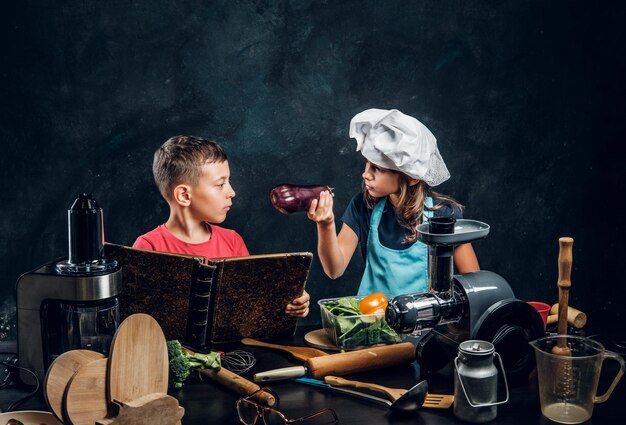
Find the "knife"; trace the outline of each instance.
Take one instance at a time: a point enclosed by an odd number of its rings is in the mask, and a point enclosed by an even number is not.
[[[375,396],[357,391],[341,387],[336,387],[326,383],[324,381],[317,379],[302,377],[293,379],[293,381],[303,384],[326,389],[329,389],[334,392],[350,395],[363,400],[383,405],[386,407],[390,407],[392,403],[391,401]]]

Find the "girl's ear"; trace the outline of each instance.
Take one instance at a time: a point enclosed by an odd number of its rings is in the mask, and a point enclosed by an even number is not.
[[[411,178],[409,178],[409,186],[413,186],[417,185],[420,181],[419,179]]]
[[[190,205],[191,199],[191,189],[188,185],[180,184],[174,188],[173,194],[173,198],[175,202],[181,206],[185,206],[186,207]]]

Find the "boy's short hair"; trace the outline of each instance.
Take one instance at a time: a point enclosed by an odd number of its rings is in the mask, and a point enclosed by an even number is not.
[[[227,156],[224,150],[215,142],[193,136],[179,135],[170,138],[157,149],[154,155],[153,166],[153,173],[155,182],[162,196],[167,200],[171,200],[171,191],[176,185],[183,184],[196,185],[202,175],[202,165],[209,163],[222,162],[227,160]]]

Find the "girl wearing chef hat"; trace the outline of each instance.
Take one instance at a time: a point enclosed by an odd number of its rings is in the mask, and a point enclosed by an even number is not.
[[[312,202],[307,213],[309,218],[317,223],[318,235],[318,253],[325,272],[333,280],[343,274],[359,243],[365,262],[365,269],[357,295],[379,292],[393,296],[403,294],[428,291],[428,250],[426,245],[417,240],[416,226],[435,216],[449,216],[457,219],[462,218],[462,206],[450,198],[438,194],[430,189],[448,179],[450,175],[438,150],[435,137],[421,122],[396,110],[368,109],[354,116],[350,124],[350,136],[357,140],[357,150],[367,159],[363,176],[363,190],[352,199],[342,218],[343,224],[338,234],[336,233],[332,197],[328,191],[322,192],[319,198]],[[470,243],[456,246],[453,263],[460,274],[479,270],[478,262]]]

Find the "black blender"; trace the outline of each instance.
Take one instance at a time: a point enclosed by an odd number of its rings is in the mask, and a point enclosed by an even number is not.
[[[486,223],[466,219],[456,220],[446,217],[438,217],[418,226],[418,239],[429,246],[429,292],[396,296],[390,300],[386,313],[386,321],[399,333],[409,333],[421,337],[417,344],[416,357],[424,373],[435,372],[449,364],[456,355],[461,342],[472,339],[492,342],[501,357],[509,380],[514,381],[526,378],[534,366],[534,357],[528,342],[540,337],[545,333],[542,319],[535,309],[525,302],[516,299],[510,286],[501,276],[489,271],[480,271],[453,275],[453,260],[454,248],[458,245],[482,239],[488,235],[490,228]]]
[[[107,354],[114,334],[120,320],[117,296],[122,290],[121,268],[116,261],[105,259],[103,249],[104,239],[103,212],[90,194],[81,194],[68,211],[69,256],[49,262],[23,275],[18,279],[16,291],[17,309],[18,358],[20,367],[32,370],[40,381],[53,360],[64,352],[74,349],[89,349]],[[22,369],[19,377],[27,384],[35,384],[33,376]]]

